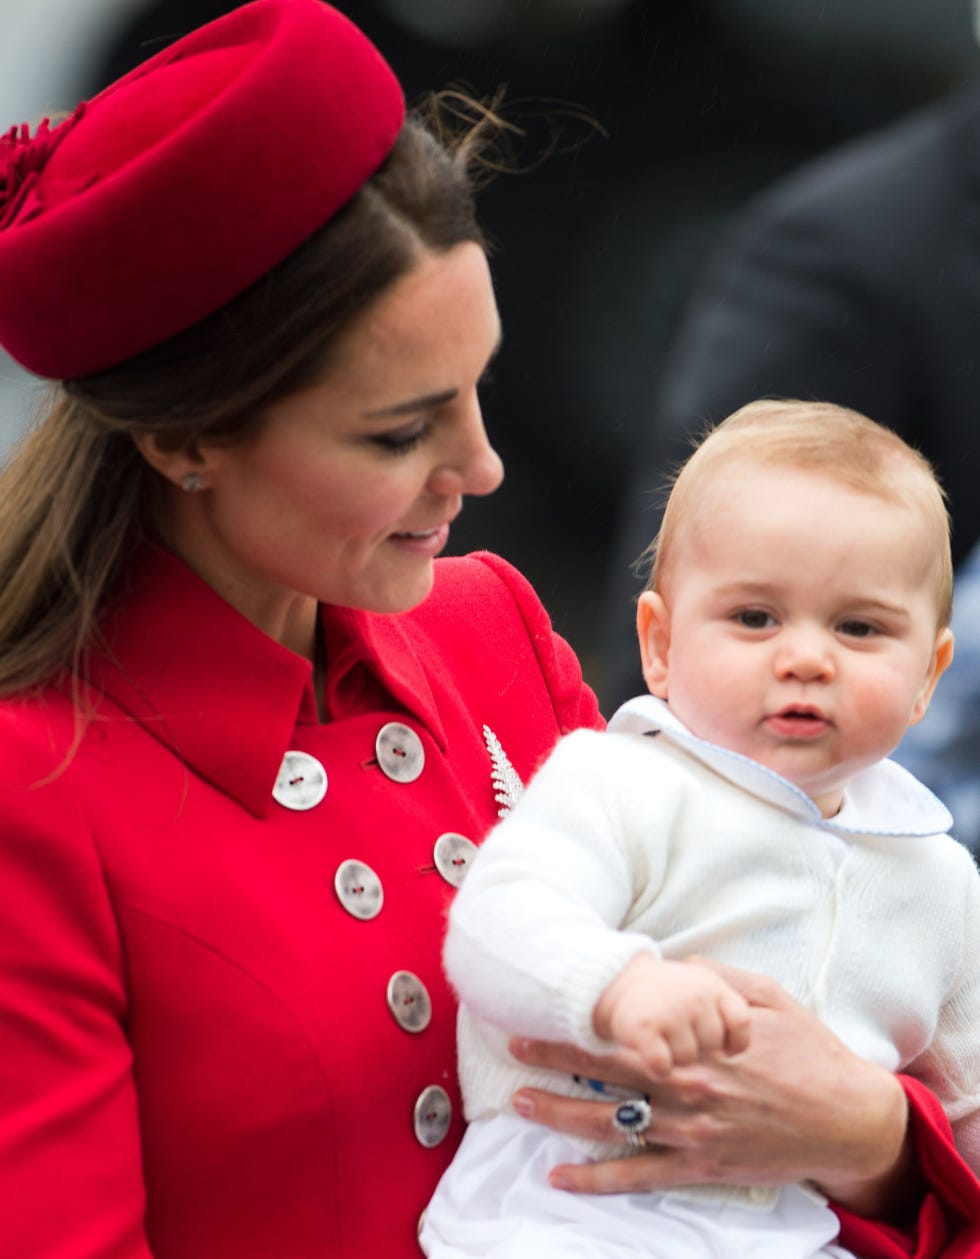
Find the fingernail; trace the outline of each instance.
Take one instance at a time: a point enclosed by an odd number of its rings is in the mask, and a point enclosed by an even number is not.
[[[509,1041],[509,1051],[514,1056],[520,1058],[527,1054],[529,1050],[530,1044],[529,1039],[514,1037]]]
[[[552,1171],[548,1177],[550,1185],[555,1188],[561,1190],[567,1190],[572,1187],[570,1178],[560,1171]]]
[[[526,1093],[518,1092],[513,1096],[512,1103],[515,1112],[524,1117],[530,1117],[533,1115],[534,1107],[531,1099]]]

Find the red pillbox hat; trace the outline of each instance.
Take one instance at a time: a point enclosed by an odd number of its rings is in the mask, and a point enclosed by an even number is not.
[[[72,378],[102,371],[182,331],[244,291],[329,220],[379,167],[391,149],[404,119],[404,97],[392,71],[372,44],[347,18],[322,0],[256,0],[184,37],[106,89],[55,128],[43,122],[32,138],[25,124],[0,137],[0,344],[22,365],[43,377]]]

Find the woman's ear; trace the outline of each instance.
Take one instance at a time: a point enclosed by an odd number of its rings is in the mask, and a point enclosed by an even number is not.
[[[172,439],[156,433],[138,433],[133,435],[133,441],[144,460],[167,481],[178,488],[198,490],[207,488],[207,473],[206,462],[195,440],[175,444]]]
[[[668,666],[670,639],[670,619],[669,612],[662,596],[655,591],[645,591],[639,598],[637,608],[637,630],[643,675],[650,693],[664,700],[668,699]]]
[[[951,629],[943,628],[937,634],[929,667],[923,686],[918,695],[909,724],[914,725],[920,721],[927,710],[938,681],[953,659],[954,649],[954,637]]]

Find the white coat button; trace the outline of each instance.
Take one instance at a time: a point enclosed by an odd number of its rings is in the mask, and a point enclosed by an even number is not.
[[[454,887],[460,887],[477,850],[476,845],[466,837],[458,833],[448,832],[440,836],[436,841],[433,852],[436,869],[443,878]]]
[[[281,805],[292,810],[303,811],[313,808],[323,800],[327,790],[327,777],[325,769],[317,759],[307,753],[296,751],[286,751],[272,793],[275,800]]]
[[[432,1085],[423,1090],[415,1103],[413,1124],[415,1135],[420,1144],[426,1148],[432,1148],[440,1143],[448,1133],[452,1110],[450,1098],[443,1087]]]
[[[432,1012],[431,1001],[426,987],[416,975],[407,971],[399,971],[392,975],[389,981],[386,996],[389,1009],[398,1023],[406,1032],[417,1033],[424,1031],[430,1023]]]
[[[335,874],[334,884],[336,893],[343,908],[354,917],[361,920],[370,920],[377,916],[383,906],[383,890],[381,882],[376,873],[365,863],[349,858],[340,864]]]
[[[424,750],[419,736],[407,726],[398,722],[388,722],[378,733],[375,746],[377,762],[383,773],[391,780],[400,783],[413,783],[421,775],[424,765]]]

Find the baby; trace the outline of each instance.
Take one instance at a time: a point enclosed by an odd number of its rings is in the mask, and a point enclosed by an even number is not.
[[[561,741],[514,809],[483,845],[453,906],[444,959],[460,998],[460,1073],[470,1127],[427,1212],[421,1242],[432,1259],[477,1255],[500,1259],[644,1255],[647,1259],[842,1256],[836,1217],[813,1184],[733,1189],[698,1185],[668,1193],[572,1195],[549,1186],[548,1170],[583,1155],[567,1138],[520,1118],[508,1105],[514,1090],[530,1084],[594,1097],[585,1084],[521,1067],[507,1052],[508,1033],[577,1044],[594,1053],[634,1050],[653,1079],[708,1053],[737,1052],[748,1043],[745,1001],[709,967],[682,961],[693,954],[770,975],[825,1022],[853,1051],[879,1064],[922,1077],[946,1105],[961,1153],[980,1171],[980,879],[968,853],[945,834],[952,821],[939,800],[886,757],[921,716],[952,654],[950,549],[944,497],[927,462],[892,433],[857,414],[825,403],[753,402],[711,431],[674,480],[636,622],[648,695],[624,704],[603,734],[578,730]],[[587,1151],[602,1158],[644,1149],[651,1110],[643,1098],[618,1106],[609,1144]]]

